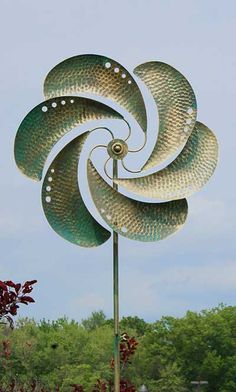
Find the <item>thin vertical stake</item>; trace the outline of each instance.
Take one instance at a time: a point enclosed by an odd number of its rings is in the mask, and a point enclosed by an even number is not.
[[[114,392],[120,392],[120,342],[119,319],[119,275],[118,252],[118,234],[113,230],[113,286],[114,320],[114,377]],[[113,179],[118,178],[118,165],[117,160],[113,159]],[[116,191],[118,189],[118,185],[113,182],[113,187]]]

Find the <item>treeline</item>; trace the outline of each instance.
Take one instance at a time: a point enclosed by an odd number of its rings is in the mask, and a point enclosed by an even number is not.
[[[135,385],[137,392],[142,384],[146,385],[149,392],[185,392],[194,390],[190,383],[194,380],[207,380],[209,384],[201,389],[210,392],[236,392],[236,307],[228,307],[220,306],[214,309],[203,311],[199,313],[188,312],[184,318],[165,317],[153,323],[148,323],[137,317],[126,317],[121,320],[121,331],[135,337],[138,342],[138,347],[130,365],[126,368],[123,376]],[[16,384],[25,388],[35,382],[47,391],[56,391],[59,387],[61,392],[71,391],[71,385],[83,385],[85,392],[91,392],[98,379],[108,381],[112,375],[111,365],[113,341],[112,320],[106,319],[105,314],[101,311],[94,313],[80,324],[74,321],[70,321],[64,318],[51,322],[43,320],[37,324],[34,320],[22,319],[18,321],[14,330],[2,326],[0,330],[0,386],[4,389],[15,380]]]

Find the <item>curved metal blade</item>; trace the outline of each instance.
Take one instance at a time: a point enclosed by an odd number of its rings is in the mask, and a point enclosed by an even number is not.
[[[60,97],[51,99],[41,103],[32,110],[23,120],[18,130],[15,141],[15,159],[18,166],[24,174],[36,180],[42,179],[42,173],[45,162],[49,153],[58,140],[72,129],[88,121],[103,119],[122,119],[123,117],[117,112],[106,105],[87,98],[77,97]]]
[[[212,131],[200,122],[196,122],[196,125],[185,146],[177,158],[164,169],[152,174],[138,178],[122,179],[115,180],[116,183],[137,194],[151,198],[156,198],[164,200],[171,199],[177,199],[189,196],[200,189],[209,179],[212,175],[217,164],[218,152],[218,146],[216,138]]]
[[[119,234],[131,239],[148,242],[149,241],[157,241],[163,239],[172,234],[182,227],[186,219],[188,210],[186,199],[162,203],[147,203],[131,199],[121,194],[109,186],[102,178],[96,170],[91,161],[89,159],[88,164],[88,180],[91,193],[94,202],[98,210],[103,218],[110,227]]]
[[[159,117],[159,127],[158,138],[151,155],[142,169],[148,169],[162,163],[169,158],[184,146],[195,125],[197,108],[196,99],[193,91],[190,85],[184,76],[170,65],[160,62],[153,61],[140,65],[134,69],[134,73],[146,84],[152,94],[157,106]]]
[[[95,94],[112,100],[119,104],[132,114],[144,131],[146,131],[147,123],[145,105],[141,93],[137,84],[131,75],[122,65],[115,61],[106,57],[98,55],[89,54],[72,57],[65,60],[54,67],[48,74],[45,80],[44,87],[44,93],[46,98],[70,94],[77,94],[82,92]]]
[[[92,247],[100,245],[110,238],[110,233],[97,222],[88,211],[82,199],[79,187],[78,177],[78,163],[84,142],[89,134],[89,132],[86,132],[69,143],[56,157],[48,170],[43,183],[42,192],[42,202],[44,211],[47,219],[52,228],[61,236],[65,239],[75,244],[86,247]]]

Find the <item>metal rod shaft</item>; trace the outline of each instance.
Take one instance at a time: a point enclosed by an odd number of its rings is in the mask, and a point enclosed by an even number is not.
[[[119,271],[118,248],[118,234],[113,230],[113,293],[114,315],[114,392],[120,392],[120,341],[119,320]],[[118,178],[118,165],[117,160],[113,159],[113,179]],[[118,189],[118,185],[113,182],[113,187],[116,191]]]

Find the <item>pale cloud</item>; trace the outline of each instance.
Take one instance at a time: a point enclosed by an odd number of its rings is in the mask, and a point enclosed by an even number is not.
[[[232,210],[231,205],[227,205],[223,200],[216,199],[215,197],[210,198],[209,195],[205,197],[199,194],[188,201],[190,206],[189,211],[190,219],[196,226],[201,225],[201,228],[204,234],[208,235],[217,234],[220,232],[224,233],[226,228],[228,228],[233,223],[232,219]]]
[[[132,274],[132,279],[123,279],[123,283],[121,286],[121,315],[127,315],[134,314],[147,320],[153,321],[159,318],[163,315],[172,314],[178,315],[185,312],[188,309],[189,301],[188,297],[179,297],[178,295],[174,295],[172,290],[169,291],[164,288],[162,280],[158,278],[158,274],[144,274],[140,272],[136,272]]]
[[[81,319],[90,315],[93,311],[97,311],[106,308],[106,301],[104,297],[97,295],[94,293],[89,293],[87,294],[79,296],[81,297],[76,298],[71,302],[69,312],[75,314]]]
[[[180,315],[192,307],[199,309],[211,306],[217,306],[220,301],[226,297],[226,293],[234,295],[236,284],[236,260],[223,262],[218,261],[197,265],[172,266],[165,269],[160,269],[153,273],[141,272],[137,270],[127,271],[122,275],[121,296],[121,308],[125,314],[133,313],[148,319],[156,316],[156,318],[163,314],[171,314]],[[196,297],[197,301],[200,306],[196,305]],[[212,296],[216,299],[212,301]]]
[[[160,273],[156,280],[156,286],[159,287],[165,288],[165,291],[170,290],[177,293],[181,292],[194,291],[203,289],[209,291],[222,290],[234,292],[236,285],[236,260],[231,261],[224,261],[223,263],[218,261],[204,264],[202,262],[199,266],[192,265],[170,268]]]
[[[9,238],[12,236],[20,236],[24,233],[25,238],[27,238],[27,234],[32,231],[36,232],[43,228],[42,221],[39,215],[38,216],[33,212],[31,208],[24,210],[17,210],[13,207],[5,210],[0,217],[0,238]]]

